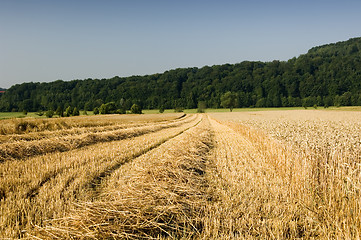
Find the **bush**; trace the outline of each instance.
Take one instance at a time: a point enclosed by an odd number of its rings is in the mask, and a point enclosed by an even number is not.
[[[75,107],[73,110],[72,115],[75,116],[79,116],[80,114],[79,110]]]
[[[27,115],[29,113],[25,110],[24,109],[22,113],[24,114],[22,115]]]
[[[99,111],[100,114],[112,114],[116,113],[116,109],[115,102],[108,102],[110,103],[103,104],[100,106]]]
[[[229,108],[232,113],[234,107],[236,107],[237,103],[237,96],[236,94],[229,91],[227,92],[221,96],[221,106],[223,106],[225,108]]]
[[[65,115],[66,117],[70,117],[72,115],[73,111],[72,107],[70,106],[68,106],[65,111]]]
[[[207,104],[203,101],[199,101],[201,102],[198,102],[198,106],[197,111],[199,113],[205,113],[206,105]]]
[[[183,112],[184,110],[184,108],[180,107],[176,107],[174,111],[175,112]]]
[[[161,106],[159,109],[159,113],[164,113],[164,109],[165,111],[164,106]]]
[[[116,112],[116,114],[124,114],[127,112],[123,109],[117,109]]]
[[[99,110],[98,107],[95,107],[93,110],[94,115],[95,115],[99,114]]]
[[[56,110],[55,114],[59,116],[59,117],[63,117],[64,115],[63,109],[60,105]]]
[[[46,117],[51,118],[53,117],[54,113],[54,111],[52,110],[48,110],[46,113]]]
[[[131,108],[132,109],[130,109],[132,114],[142,114],[142,110],[140,106],[136,104],[133,104]]]

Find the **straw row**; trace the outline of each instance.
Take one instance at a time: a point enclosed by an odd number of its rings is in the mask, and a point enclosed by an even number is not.
[[[63,152],[101,142],[109,142],[137,136],[147,133],[158,131],[164,128],[174,127],[187,122],[194,120],[194,117],[191,117],[168,123],[157,123],[139,127],[128,127],[130,128],[102,132],[75,134],[62,137],[54,137],[32,141],[20,141],[9,143],[4,143],[0,145],[0,162],[10,160],[22,159],[29,157],[58,151]]]
[[[17,238],[24,237],[27,231],[33,229],[35,225],[42,225],[46,219],[58,218],[64,216],[73,202],[81,200],[91,200],[97,197],[102,180],[118,169],[124,164],[166,142],[196,124],[200,120],[199,116],[190,121],[184,121],[171,127],[164,128],[155,132],[150,132],[143,135],[112,142],[101,143],[61,153],[60,152],[47,154],[27,159],[23,161],[6,161],[0,165],[0,171],[2,175],[0,179],[0,190],[2,194],[0,202],[0,223],[0,237],[8,237]]]
[[[60,219],[49,222],[47,227],[38,229],[37,235],[47,239],[56,238],[80,239],[84,238],[97,239],[135,239],[164,237],[179,238],[190,238],[200,235],[204,226],[202,219],[204,215],[204,209],[209,199],[207,191],[208,187],[205,178],[207,155],[212,145],[212,137],[208,122],[204,120],[201,124],[172,139],[125,165],[102,182],[102,193],[99,199],[95,201],[77,203],[70,217]]]

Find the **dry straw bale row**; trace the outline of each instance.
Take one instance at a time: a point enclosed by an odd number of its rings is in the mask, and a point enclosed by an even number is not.
[[[22,119],[11,119],[1,120],[0,135],[17,134],[25,134],[33,132],[50,131],[63,130],[75,128],[80,128],[99,127],[103,126],[116,125],[120,123],[127,124],[137,123],[156,122],[167,120],[171,120],[180,118],[185,115],[182,113],[176,113],[174,114],[155,114],[137,115],[135,118],[134,115],[112,115],[84,116],[65,118],[43,119],[28,118]]]
[[[170,140],[120,168],[116,171],[103,183],[104,187],[100,198],[96,201],[79,203],[68,218],[51,221],[46,228],[39,228],[36,235],[48,239],[54,238],[83,239],[135,239],[163,237],[182,238],[188,238],[200,235],[204,226],[203,219],[205,207],[208,201],[207,184],[205,180],[206,158],[212,144],[212,137],[208,121],[204,120],[197,126]]]
[[[65,118],[43,119],[28,118],[22,119],[13,119],[1,120],[2,124],[0,128],[0,135],[19,134],[25,134],[33,132],[51,131],[71,129],[74,128],[83,128],[94,127],[107,126],[117,124],[116,121],[93,116],[91,117],[79,117]]]
[[[191,115],[179,114],[161,114],[162,118],[156,115],[151,118],[137,115],[131,123],[128,118],[128,121],[124,121],[124,116],[118,116],[118,118],[113,117],[111,122],[107,117],[103,121],[99,120],[97,122],[98,125],[93,126],[75,125],[71,125],[71,122],[67,123],[62,118],[55,121],[53,123],[64,127],[64,130],[61,126],[55,129],[49,129],[40,131],[33,131],[29,130],[26,126],[31,122],[34,124],[38,124],[40,125],[39,129],[44,129],[41,126],[44,120],[30,119],[29,120],[15,119],[10,121],[14,123],[14,128],[17,129],[13,134],[0,135],[0,143],[19,141],[23,140],[26,141],[30,141],[44,139],[54,137],[63,137],[69,135],[81,134],[88,133],[96,133],[109,131],[133,127],[137,127],[144,126],[148,124],[172,122],[177,121],[181,118],[185,119]],[[85,121],[88,120],[85,118],[81,118]],[[94,116],[88,118],[90,119],[94,117]]]
[[[21,159],[32,156],[48,153],[59,151],[62,152],[86,146],[100,142],[107,142],[114,141],[137,136],[150,132],[158,131],[164,128],[174,127],[194,120],[195,116],[192,117],[181,119],[177,121],[155,124],[151,124],[139,127],[130,127],[125,129],[121,129],[103,132],[77,134],[60,137],[56,137],[32,141],[23,141],[25,140],[9,143],[4,143],[0,145],[0,161]]]
[[[180,125],[162,129],[156,132],[152,132],[136,137],[105,143],[101,143],[62,153],[58,152],[34,157],[21,161],[7,161],[0,164],[0,190],[2,194],[0,200],[0,237],[20,238],[26,236],[27,231],[33,229],[35,225],[42,226],[47,219],[60,218],[65,215],[72,203],[80,200],[89,201],[96,198],[101,187],[102,179],[108,176],[126,163],[167,141],[201,121],[198,115],[192,122],[184,122]]]

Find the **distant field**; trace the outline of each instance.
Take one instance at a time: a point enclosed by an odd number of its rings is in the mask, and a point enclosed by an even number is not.
[[[0,112],[0,119],[13,118],[25,117],[26,116],[22,113],[16,112]]]
[[[269,111],[292,110],[302,110],[305,108],[301,107],[285,107],[281,108],[237,108],[233,109],[233,112],[264,111]],[[31,112],[26,115],[20,112],[0,112],[0,119],[17,118],[31,117],[38,118],[47,118],[44,116],[38,116],[35,112]],[[330,107],[326,109],[322,107],[318,107],[317,110],[323,110],[328,111],[332,110],[341,111],[361,111],[361,106],[353,106],[349,107]],[[206,113],[217,112],[230,112],[229,109],[219,108],[221,109],[210,109],[210,108],[205,110]],[[154,109],[152,110],[143,110],[144,115],[145,114],[160,114],[158,109]],[[185,108],[184,113],[197,113],[197,109],[186,109]],[[174,109],[167,109],[163,112],[166,113],[174,113]],[[93,115],[93,111],[87,111],[87,115]],[[310,107],[306,110],[314,110],[316,109]],[[80,115],[84,115],[84,111],[80,111]],[[55,115],[54,118],[55,118],[59,117]]]
[[[26,115],[21,112],[0,112],[0,119],[18,118],[30,118],[28,117],[37,118],[46,118],[45,114],[42,116],[38,116],[36,112],[30,112]],[[93,112],[91,111],[87,111],[87,115],[93,115]],[[80,111],[80,115],[84,115],[84,111]],[[55,115],[54,114],[53,118],[57,118],[59,116]]]
[[[269,109],[261,111],[245,111],[237,109],[233,113],[217,111],[205,114],[165,113],[134,115],[104,115],[46,119],[25,118],[1,120],[0,133],[0,238],[11,239],[25,238],[30,239],[361,239],[361,112],[354,111],[294,110]]]

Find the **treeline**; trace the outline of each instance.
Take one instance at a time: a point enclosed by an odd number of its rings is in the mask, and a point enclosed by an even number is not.
[[[305,54],[287,61],[257,62],[246,61],[236,64],[215,65],[211,67],[174,69],[163,73],[143,76],[121,77],[116,77],[109,79],[93,79],[66,81],[59,80],[49,83],[25,83],[13,86],[0,97],[0,111],[36,111],[52,109],[56,110],[59,106],[65,109],[69,106],[84,110],[92,110],[113,101],[116,109],[129,110],[133,104],[137,104],[143,109],[197,108],[198,102],[204,102],[207,107],[216,108],[221,107],[221,96],[229,91],[237,96],[236,107],[245,107],[318,106],[332,106],[361,105],[361,38],[355,38],[347,41],[313,48]]]

